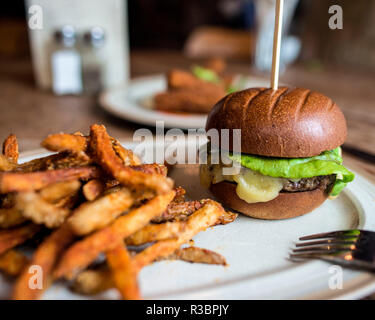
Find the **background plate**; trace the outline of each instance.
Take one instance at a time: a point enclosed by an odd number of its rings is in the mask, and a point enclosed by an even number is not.
[[[153,95],[166,90],[166,83],[164,75],[157,75],[138,78],[131,81],[128,86],[110,89],[100,95],[100,105],[107,111],[118,117],[138,123],[150,126],[155,126],[156,121],[164,121],[165,128],[180,128],[184,129],[195,128],[201,128],[205,127],[207,115],[183,114],[176,114],[158,111],[151,108]]]
[[[118,117],[138,123],[150,126],[155,126],[155,121],[164,121],[165,128],[180,128],[185,129],[204,128],[207,116],[199,114],[176,114],[157,111],[152,109],[152,99],[153,95],[166,90],[166,80],[164,75],[152,75],[154,76],[141,77],[134,79],[126,86],[110,89],[101,94],[100,99],[100,104],[105,110]],[[257,77],[244,77],[244,87],[269,86],[269,80]]]

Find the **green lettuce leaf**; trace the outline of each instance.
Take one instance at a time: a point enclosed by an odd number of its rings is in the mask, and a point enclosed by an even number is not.
[[[204,81],[213,83],[217,84],[221,82],[222,80],[214,71],[200,66],[198,65],[194,65],[191,70],[192,70],[193,75],[200,79]],[[229,85],[226,89],[226,92],[229,94],[238,91],[243,90],[246,86],[246,80],[242,77],[238,82],[237,84],[233,84]]]
[[[192,73],[198,78],[204,81],[210,82],[213,83],[219,83],[220,81],[220,79],[218,75],[212,70],[196,65],[192,67]]]
[[[234,161],[241,163],[242,166],[267,176],[278,177],[292,179],[310,178],[317,176],[336,174],[336,181],[330,193],[331,196],[337,196],[346,185],[346,184],[354,179],[354,174],[347,169],[342,165],[341,148],[336,148],[336,149],[324,152],[317,156],[305,158],[277,158],[263,157],[245,154],[230,154],[229,157]]]
[[[231,85],[232,86],[229,86],[226,90],[227,93],[230,94],[238,91],[240,90],[236,87]]]

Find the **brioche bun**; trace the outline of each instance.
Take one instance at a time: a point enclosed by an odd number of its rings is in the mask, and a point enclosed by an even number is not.
[[[241,129],[241,152],[249,154],[274,157],[287,157],[291,158],[315,156],[326,150],[331,150],[343,144],[347,134],[346,122],[343,114],[337,105],[329,98],[322,94],[307,89],[281,87],[277,90],[262,88],[252,88],[230,94],[219,101],[209,113],[206,125],[206,130],[213,128],[218,130],[225,129]],[[230,143],[234,140],[230,137]],[[230,145],[230,150],[234,146]]]
[[[249,203],[239,198],[236,192],[236,184],[228,182],[221,182],[216,184],[212,184],[210,188],[211,192],[226,206],[231,208],[248,216],[261,219],[272,220],[287,219],[303,215],[310,212],[321,205],[328,197],[328,193],[321,189],[316,189],[312,191],[294,192],[289,193],[285,192],[280,193],[278,197],[270,201],[266,202]]]

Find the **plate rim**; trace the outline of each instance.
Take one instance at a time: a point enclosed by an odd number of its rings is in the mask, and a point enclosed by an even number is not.
[[[349,286],[351,288],[333,291],[328,289],[326,290],[315,292],[305,296],[297,296],[292,299],[356,299],[361,298],[375,289],[375,276],[365,272],[361,272],[360,274],[345,282],[345,287]],[[35,149],[20,153],[20,159],[45,156],[53,153],[41,148]],[[198,288],[188,288],[184,293],[172,292],[172,297],[168,296],[168,293],[159,297],[152,296],[147,298],[156,299],[154,298],[163,299],[185,299],[178,296],[189,295],[194,294]],[[326,265],[326,263],[321,261],[309,261],[298,264],[298,266],[288,266],[282,269],[281,273],[286,273],[300,266],[311,268],[317,265]],[[352,204],[357,208],[360,203],[361,208],[360,211],[365,210],[362,207],[361,203],[355,195],[356,190],[353,191],[351,186],[349,185],[344,191],[349,198],[351,202],[354,200],[359,203],[354,203]],[[241,279],[236,279],[232,280],[228,280],[227,282],[212,284],[206,291],[214,290],[218,288],[223,288],[230,285],[234,282],[241,282]],[[356,174],[356,179],[358,179],[363,183],[368,184],[375,191],[375,184],[370,180],[360,174]],[[134,147],[137,143],[127,139],[120,139],[120,143],[130,148]],[[259,276],[262,277],[266,277],[272,275],[279,275],[281,272],[272,272],[272,271]],[[247,276],[243,276],[244,282],[250,282],[253,280],[253,276]],[[366,226],[368,221],[361,222]],[[366,191],[370,194],[368,190]]]
[[[164,121],[164,126],[168,128],[195,129],[203,128],[206,121],[207,115],[192,114],[186,115],[171,114],[159,112],[154,110],[147,112],[147,109],[141,107],[132,101],[128,101],[128,106],[130,106],[130,111],[120,105],[115,103],[111,100],[115,95],[120,93],[125,94],[131,90],[137,89],[138,86],[141,86],[148,82],[165,82],[165,76],[162,74],[156,74],[152,75],[142,76],[131,79],[127,84],[123,84],[112,88],[107,89],[99,95],[99,105],[108,112],[120,118],[140,124],[151,126],[155,126],[156,121],[160,120]],[[148,115],[145,117],[137,116],[137,113],[130,112],[136,110],[140,110],[143,115]],[[191,122],[198,122],[200,125],[188,125],[187,120]]]

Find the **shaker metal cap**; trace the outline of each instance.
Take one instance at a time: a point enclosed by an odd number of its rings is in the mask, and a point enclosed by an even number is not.
[[[54,38],[56,42],[63,44],[64,46],[71,47],[75,45],[77,39],[77,35],[76,31],[74,27],[70,25],[66,25],[61,28],[62,29],[57,29],[54,34]]]
[[[96,48],[102,47],[104,45],[105,39],[105,33],[102,27],[93,27],[88,31],[84,33],[83,38],[84,42],[86,45],[90,45]]]

